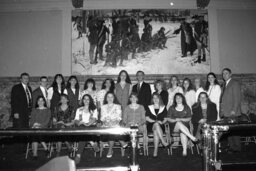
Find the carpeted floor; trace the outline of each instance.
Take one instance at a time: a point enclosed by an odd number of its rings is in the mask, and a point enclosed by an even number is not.
[[[181,148],[176,149],[173,151],[173,155],[168,155],[165,149],[159,148],[159,155],[156,159],[152,157],[152,148],[149,152],[150,154],[148,157],[144,156],[139,156],[138,161],[142,171],[194,171],[202,171],[202,157],[198,154],[194,148],[194,154],[188,151],[188,157],[181,157]],[[0,148],[0,171],[31,171],[36,169],[48,162],[48,161],[52,159],[47,159],[42,152],[39,152],[39,156],[38,160],[32,160],[31,156],[27,159],[25,159],[25,148],[21,150],[19,147],[19,149],[14,145],[8,143],[4,145]],[[113,157],[111,159],[107,159],[106,157],[107,150],[103,151],[103,156],[101,159],[98,154],[95,158],[93,151],[87,148],[82,156],[81,163],[76,167],[79,168],[84,167],[107,166],[115,166],[119,165],[124,166],[128,165],[129,159],[126,154],[126,157],[121,157],[120,149],[115,149]],[[220,154],[221,159],[223,162],[242,161],[256,161],[256,144],[250,144],[246,146],[243,146],[243,152],[235,154],[228,154],[224,153]],[[239,171],[241,170],[246,171],[250,171],[255,170],[255,165],[249,166],[245,166],[239,165],[237,166],[223,166],[223,171]],[[62,150],[62,155],[66,155],[66,151]]]

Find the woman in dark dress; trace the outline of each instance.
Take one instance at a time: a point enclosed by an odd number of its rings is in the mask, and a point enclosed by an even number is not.
[[[152,98],[152,105],[149,105],[147,109],[146,110],[146,114],[147,128],[148,132],[153,132],[154,140],[154,150],[153,157],[157,157],[159,140],[160,140],[163,145],[163,146],[167,147],[169,144],[164,140],[163,136],[164,122],[165,117],[166,119],[167,112],[166,108],[163,103],[161,97],[158,93],[153,93]]]
[[[53,114],[55,109],[59,104],[60,99],[60,95],[64,93],[65,87],[65,82],[64,78],[62,74],[56,74],[54,78],[54,80],[51,87],[49,88],[47,92],[48,92],[47,95],[48,93],[47,99],[48,97],[48,102],[51,104],[49,105],[52,113]]]
[[[67,94],[69,99],[69,104],[73,109],[75,112],[76,110],[79,106],[79,100],[80,94],[79,83],[77,77],[72,75],[73,76],[70,76],[67,82],[66,91],[65,89],[64,94]]]
[[[197,142],[198,140],[190,133],[189,128],[189,123],[191,120],[191,110],[189,106],[187,104],[184,96],[180,93],[176,93],[174,97],[173,104],[170,108],[169,107],[168,114],[166,119],[170,124],[170,131],[172,135],[172,132],[176,132],[180,133],[181,143],[183,148],[183,152],[182,154],[183,156],[187,156],[187,151],[188,139],[189,137],[192,141]]]
[[[60,101],[58,106],[55,109],[53,116],[53,125],[57,128],[65,128],[72,127],[74,123],[72,121],[74,117],[75,113],[74,109],[69,104],[69,99],[67,95],[66,94],[62,94],[60,97]],[[57,157],[58,155],[59,157],[62,146],[62,142],[58,142],[57,145]],[[71,147],[69,143],[66,140],[65,142],[69,150],[70,151],[71,151]]]
[[[165,106],[167,106],[168,100],[168,92],[166,90],[165,84],[163,80],[157,80],[154,85],[155,88],[155,92],[159,94],[160,95]]]
[[[39,96],[36,101],[36,105],[33,109],[31,114],[30,125],[32,129],[44,128],[48,128],[49,126],[51,116],[51,112],[50,109],[47,108],[46,101],[44,97],[45,96]],[[36,159],[37,159],[38,141],[41,141],[41,137],[37,138],[39,139],[34,138],[32,145],[33,153],[33,158]],[[49,152],[47,147],[45,143],[43,142],[41,142],[46,153],[48,155]]]
[[[203,124],[207,122],[215,121],[217,120],[217,116],[218,114],[216,104],[210,101],[210,100],[207,93],[205,92],[201,92],[199,95],[198,101],[197,103],[193,105],[192,110],[193,112],[192,121],[194,128],[194,132],[193,134],[199,139],[201,139],[201,129]]]

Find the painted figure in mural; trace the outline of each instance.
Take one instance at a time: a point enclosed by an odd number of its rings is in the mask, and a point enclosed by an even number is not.
[[[89,53],[90,60],[90,64],[95,64],[98,62],[95,60],[94,53],[97,46],[98,40],[98,29],[97,20],[92,17],[94,16],[89,16],[88,19],[87,23],[88,33],[89,31],[88,36],[88,40],[90,44]]]
[[[114,67],[116,67],[117,63],[118,56],[120,55],[120,42],[121,40],[119,36],[117,35],[115,36],[114,37],[110,43],[106,44],[105,49],[105,50],[107,54],[106,60],[105,63],[104,67],[105,66],[110,65],[110,64]]]
[[[161,27],[159,31],[155,34],[153,36],[153,48],[158,48],[162,49],[167,48],[166,45],[167,38],[165,32],[165,28],[163,27]]]
[[[131,42],[132,44],[131,39],[132,35],[129,33],[127,33],[127,35],[123,37],[123,38],[121,42],[121,51],[120,64],[118,65],[123,66],[123,60],[128,60],[128,56],[131,51],[131,47],[132,49],[131,44],[132,46]]]
[[[95,61],[97,61],[97,57],[99,54],[99,59],[102,60],[103,60],[103,49],[104,45],[106,42],[107,39],[108,41],[108,36],[110,32],[106,22],[103,20],[98,20],[98,36],[97,47],[95,57]]]
[[[195,37],[198,53],[198,57],[197,61],[194,62],[198,63],[204,62],[206,61],[206,57],[207,39],[207,33],[208,25],[206,21],[205,21],[203,16],[197,16],[193,18],[195,18],[194,27],[194,39]],[[201,58],[202,55],[202,60]]]
[[[192,28],[189,23],[186,22],[184,18],[181,20],[181,24],[179,29],[175,30],[173,34],[177,34],[181,33],[181,45],[182,57],[187,57],[187,52],[189,51],[191,56],[192,56],[196,48],[196,43],[193,37],[193,32]]]
[[[133,60],[135,57],[135,55],[139,46],[141,42],[139,34],[139,26],[137,24],[135,19],[133,17],[130,22],[131,26],[130,24],[131,41],[131,45],[132,57]]]

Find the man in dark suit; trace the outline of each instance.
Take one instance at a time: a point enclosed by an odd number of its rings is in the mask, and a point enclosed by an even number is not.
[[[137,79],[138,83],[137,84],[133,86],[132,91],[133,92],[138,94],[138,103],[142,105],[146,108],[147,106],[151,104],[151,89],[149,84],[144,82],[144,77],[145,75],[143,71],[138,71],[136,74]]]
[[[40,86],[34,90],[32,94],[32,98],[33,102],[32,107],[35,108],[37,99],[39,96],[43,96],[44,97],[46,102],[47,102],[47,98],[48,94],[47,89],[48,82],[48,78],[46,76],[42,76],[41,78],[40,76]]]
[[[13,127],[16,128],[28,128],[29,126],[29,118],[32,106],[32,90],[30,86],[28,85],[29,83],[29,74],[27,73],[22,73],[20,77],[20,79],[21,83],[18,84],[13,87],[11,93],[11,108],[12,112],[11,115],[13,119]]]
[[[221,101],[220,108],[220,117],[226,119],[231,119],[237,121],[239,121],[239,117],[241,114],[241,92],[240,83],[232,78],[232,73],[230,69],[228,68],[224,68],[222,72],[223,80],[224,78],[224,83],[222,91]],[[233,135],[228,137],[229,151],[232,152],[236,152],[241,151],[241,146],[240,137],[238,136],[233,136]]]

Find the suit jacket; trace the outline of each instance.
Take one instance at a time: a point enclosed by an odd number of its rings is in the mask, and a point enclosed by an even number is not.
[[[27,96],[22,84],[21,83],[16,85],[12,88],[11,95],[11,112],[13,119],[13,127],[18,128],[25,128],[29,127],[29,120],[30,110],[28,107]],[[18,113],[20,118],[16,119],[13,117],[14,113]],[[28,86],[31,96],[32,94],[32,90],[30,86]]]
[[[40,87],[36,88],[32,93],[32,108],[35,108],[36,104],[36,101],[39,96],[43,96],[44,97],[43,93]],[[46,99],[45,99],[46,101],[48,100]]]
[[[140,90],[141,91],[137,92],[138,89],[137,88],[138,84],[134,85],[132,89],[132,93],[133,92],[138,94],[138,103],[144,106],[144,108],[145,108],[151,104],[151,89],[149,84],[147,83],[143,82],[140,88]]]
[[[237,81],[233,79],[231,79],[224,90],[224,86],[222,89],[221,103],[220,110],[220,116],[223,117],[236,117],[241,115],[241,92],[240,83]],[[235,115],[231,115],[231,111],[235,111]]]

